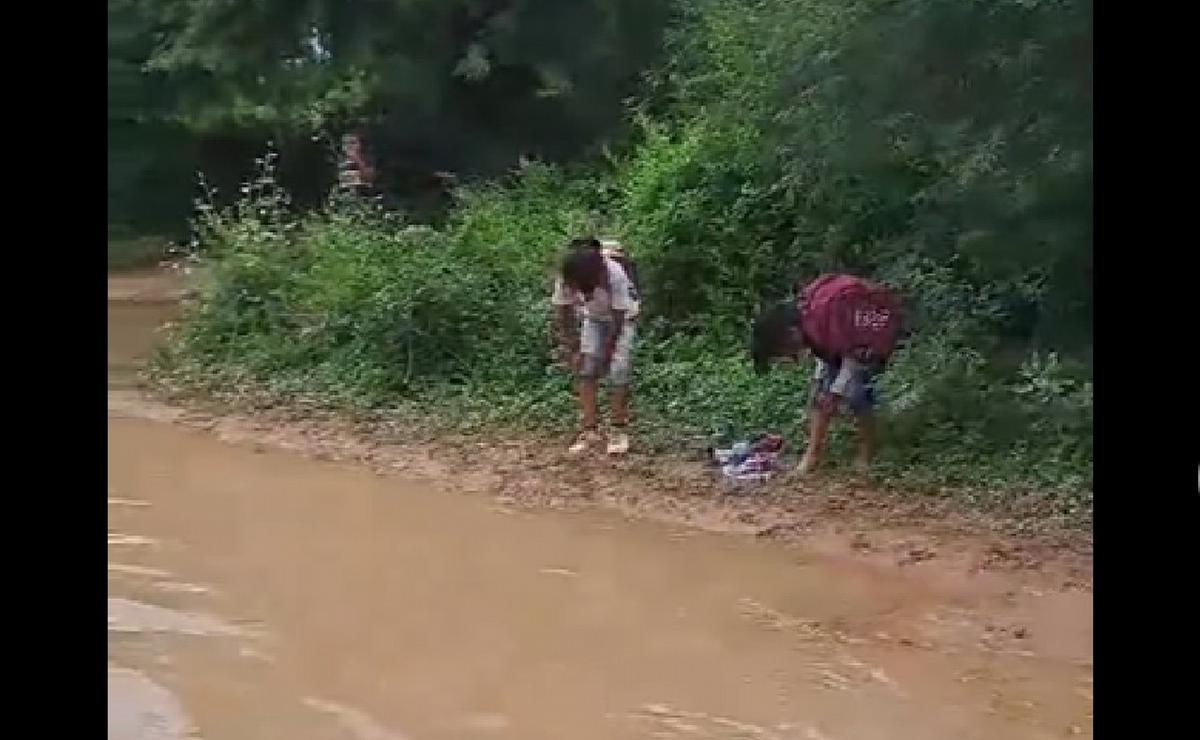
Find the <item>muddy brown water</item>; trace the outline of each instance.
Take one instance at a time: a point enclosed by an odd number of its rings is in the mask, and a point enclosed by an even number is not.
[[[152,348],[155,328],[174,313],[171,302],[120,293],[121,282],[109,283],[109,738],[297,738],[363,740],[711,738],[769,740],[1088,738],[1092,735],[1091,597],[1038,589],[1021,580],[956,586],[747,538],[627,519],[607,511],[562,512],[518,510],[456,489],[454,481],[383,477],[355,466],[223,442],[201,431],[147,419],[110,399],[134,392],[136,363]]]

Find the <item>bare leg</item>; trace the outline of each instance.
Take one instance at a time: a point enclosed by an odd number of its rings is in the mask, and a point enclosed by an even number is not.
[[[857,415],[858,437],[858,450],[855,460],[855,467],[861,471],[867,471],[875,451],[876,445],[876,426],[874,413],[868,410]]]
[[[576,367],[577,376],[577,391],[580,413],[581,432],[575,442],[569,449],[570,454],[580,454],[586,452],[597,440],[597,353],[602,343],[602,328],[595,322],[584,320],[581,332],[579,354]]]
[[[611,390],[611,402],[612,406],[611,411],[613,425],[617,427],[625,427],[628,423],[628,419],[629,415],[628,410],[629,390],[628,386],[614,386]]]
[[[830,423],[833,413],[832,406],[825,404],[818,404],[812,410],[812,418],[809,443],[798,470],[801,475],[812,472],[818,464],[823,453]]]
[[[629,449],[630,444],[626,428],[628,420],[628,399],[629,395],[628,386],[612,386],[611,396],[612,406],[612,424],[613,428],[608,440],[607,453],[611,455],[618,455],[625,454]]]
[[[581,378],[578,383],[578,393],[581,416],[581,427],[584,432],[593,431],[597,428],[597,380],[588,378]]]
[[[582,429],[579,435],[569,449],[570,453],[575,455],[585,453],[598,440],[596,398],[597,390],[596,379],[580,378],[577,385]]]

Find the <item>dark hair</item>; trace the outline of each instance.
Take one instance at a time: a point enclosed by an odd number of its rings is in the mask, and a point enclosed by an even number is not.
[[[564,259],[561,266],[561,273],[563,280],[567,285],[588,295],[601,284],[605,268],[604,259],[599,241],[593,237],[584,237],[571,240],[571,250]]]
[[[796,350],[793,340],[799,324],[798,310],[793,300],[788,300],[777,303],[763,310],[753,323],[750,346],[750,353],[757,374],[765,374],[770,368],[770,360],[774,357],[784,356]]]
[[[602,249],[602,244],[595,236],[584,236],[572,239],[568,247],[572,251],[577,251],[594,250],[598,251]]]

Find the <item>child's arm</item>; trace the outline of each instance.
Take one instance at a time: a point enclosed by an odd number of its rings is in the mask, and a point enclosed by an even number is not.
[[[608,367],[615,352],[618,340],[620,338],[626,318],[626,311],[614,308],[611,310],[612,320],[612,325],[611,330],[606,340],[604,350],[604,366]]]
[[[561,348],[570,352],[577,352],[579,348],[578,328],[576,324],[575,309],[573,305],[557,305],[556,309],[559,341]]]

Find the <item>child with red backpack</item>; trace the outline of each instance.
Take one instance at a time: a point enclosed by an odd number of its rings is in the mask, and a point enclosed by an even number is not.
[[[773,359],[798,359],[805,348],[817,358],[810,400],[812,418],[809,444],[798,469],[801,474],[808,474],[820,463],[831,419],[844,407],[855,415],[858,425],[859,444],[855,464],[861,470],[869,465],[875,446],[875,409],[877,402],[875,380],[894,350],[901,326],[901,308],[899,298],[891,289],[867,279],[845,274],[825,274],[803,287],[797,285],[796,298],[767,309],[754,322],[751,343],[751,353],[757,373],[766,373]]]

